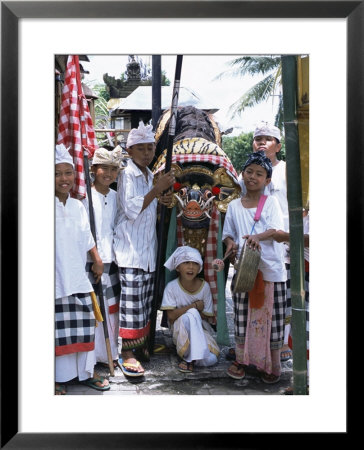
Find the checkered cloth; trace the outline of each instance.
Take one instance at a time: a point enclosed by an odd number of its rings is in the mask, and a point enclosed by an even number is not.
[[[151,313],[154,288],[154,284],[155,272],[145,272],[144,270],[135,268],[124,268],[118,267],[121,286],[120,306],[119,317],[119,337],[126,339],[136,339],[149,335]]]
[[[214,311],[215,319],[213,323],[216,323],[217,312],[218,296],[217,276],[217,272],[213,268],[212,261],[217,258],[217,239],[219,223],[219,211],[214,204],[211,214],[205,252],[204,259],[204,278],[209,284],[212,294]]]
[[[271,349],[279,349],[283,346],[284,336],[284,325],[286,302],[286,282],[274,282],[274,298],[272,318],[270,344],[271,342]],[[244,343],[247,328],[248,308],[248,293],[240,293],[236,294],[233,294],[234,312],[235,336],[236,341],[242,344]],[[236,277],[236,273],[235,271],[231,284],[231,291],[233,292]]]
[[[96,324],[95,317],[93,312],[91,296],[89,293],[80,293],[56,299],[55,304],[55,352],[57,356],[84,351],[90,351],[94,349],[95,324]]]
[[[172,164],[177,162],[184,163],[190,163],[192,162],[197,163],[201,162],[202,163],[208,163],[220,166],[225,167],[230,174],[237,180],[238,176],[236,171],[231,162],[227,158],[218,155],[206,154],[173,154],[171,161]],[[155,173],[157,173],[164,170],[165,164],[162,164]]]
[[[104,263],[104,270],[101,281],[102,283],[104,300],[107,302],[109,314],[113,314],[119,312],[120,293],[121,289],[117,265],[113,262],[111,263]],[[86,265],[86,270],[88,277],[90,281],[96,290],[94,283],[95,279],[91,269],[93,263],[89,262]]]
[[[73,158],[76,174],[74,187],[71,192],[71,196],[75,198],[82,199],[86,197],[86,191],[83,158],[83,148],[87,150],[89,159],[93,156],[94,151],[98,147],[93,125],[87,102],[83,92],[80,79],[79,60],[78,55],[69,55],[65,75],[65,80],[62,95],[58,133],[57,144],[64,144],[68,149],[70,146],[70,153]]]

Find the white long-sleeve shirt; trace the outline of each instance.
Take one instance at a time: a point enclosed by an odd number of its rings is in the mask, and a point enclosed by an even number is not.
[[[78,293],[84,293],[91,292],[93,289],[85,270],[85,266],[87,258],[87,252],[95,246],[95,243],[90,230],[89,222],[86,210],[83,204],[78,200],[68,197],[65,205],[55,196],[55,209],[56,223],[55,227],[56,255],[56,298],[63,297]]]
[[[96,240],[98,252],[103,263],[110,263],[115,261],[115,257],[113,247],[113,238],[116,214],[117,209],[116,194],[114,190],[110,189],[106,195],[100,193],[94,188],[91,189],[92,195],[92,200],[95,218]],[[89,205],[88,197],[82,201],[88,213]],[[92,261],[91,257],[88,254],[88,262]]]
[[[148,177],[148,182],[140,169],[136,166],[132,160],[129,160],[127,167],[119,173],[117,196],[118,209],[114,234],[114,249],[117,265],[126,268],[138,268],[151,272],[155,271],[157,248],[156,224],[157,214],[157,199],[155,199],[142,211],[143,204],[145,195],[153,188],[153,174],[147,167]]]

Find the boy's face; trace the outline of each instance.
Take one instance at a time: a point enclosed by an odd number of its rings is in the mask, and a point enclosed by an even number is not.
[[[155,143],[139,143],[141,144],[136,144],[132,146],[127,150],[130,156],[133,160],[136,165],[142,168],[146,168],[152,162],[155,155]]]
[[[55,192],[57,196],[63,196],[68,195],[74,184],[75,176],[73,168],[70,164],[66,163],[61,163],[56,165],[55,166]]]
[[[259,191],[263,189],[267,185],[268,185],[271,180],[270,178],[267,178],[267,171],[261,166],[256,164],[252,164],[244,168],[246,169],[242,173],[244,183],[248,191]]]
[[[187,261],[182,263],[177,266],[176,270],[180,275],[181,278],[187,280],[191,280],[195,278],[198,275],[200,268],[199,264],[195,262],[191,261]]]
[[[118,167],[112,165],[102,164],[98,164],[93,166],[92,166],[91,170],[95,175],[95,184],[97,184],[101,186],[107,187],[116,180],[118,173]]]
[[[276,154],[280,151],[281,147],[281,144],[277,142],[277,141],[274,137],[270,136],[255,136],[253,142],[253,152],[255,152],[260,151],[258,150],[264,151],[265,155],[272,161],[276,161]]]

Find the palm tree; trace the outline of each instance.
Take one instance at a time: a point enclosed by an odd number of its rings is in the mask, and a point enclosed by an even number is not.
[[[266,75],[262,80],[257,83],[240,97],[236,102],[231,105],[229,109],[232,113],[231,119],[238,115],[247,108],[253,107],[259,103],[266,101],[272,96],[279,95],[279,105],[277,114],[275,118],[275,125],[282,129],[283,109],[283,102],[280,94],[281,80],[281,56],[245,56],[233,59],[229,63],[232,68],[218,75],[216,79],[220,78],[227,75],[236,76],[243,76],[248,74],[253,76],[259,74]]]

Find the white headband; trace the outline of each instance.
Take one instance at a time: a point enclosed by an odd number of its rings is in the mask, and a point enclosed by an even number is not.
[[[272,125],[270,125],[266,122],[262,121],[257,126],[254,132],[254,133],[253,137],[260,136],[271,136],[281,141],[281,136],[279,128],[276,127]]]
[[[200,253],[197,249],[187,246],[182,246],[177,248],[164,264],[165,267],[171,271],[175,270],[181,263],[191,261],[199,264],[200,268],[199,272],[201,272],[203,264],[202,258]]]
[[[111,165],[116,166],[120,169],[124,156],[120,145],[113,150],[111,152],[104,148],[100,148],[96,149],[93,157],[92,164],[93,165],[101,164],[106,165]]]
[[[130,131],[127,139],[126,148],[129,148],[134,145],[142,143],[154,143],[155,141],[155,135],[153,131],[152,130],[152,125],[147,125],[146,127],[142,121],[139,122],[139,127],[135,128]]]
[[[64,145],[65,144],[60,144],[55,146],[55,164],[66,163],[71,164],[73,168],[75,167],[73,161],[73,160],[68,150]]]

